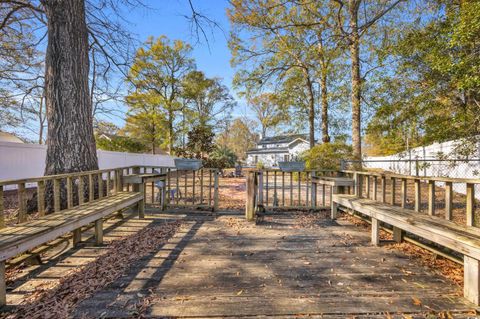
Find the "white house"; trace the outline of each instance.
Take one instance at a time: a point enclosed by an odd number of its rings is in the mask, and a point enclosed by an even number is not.
[[[277,167],[279,161],[290,161],[294,159],[303,152],[309,149],[309,145],[308,136],[305,134],[295,134],[291,135],[282,135],[262,138],[257,144],[256,148],[247,151],[247,155],[246,164],[250,166],[255,166],[259,163],[263,164],[266,167]]]

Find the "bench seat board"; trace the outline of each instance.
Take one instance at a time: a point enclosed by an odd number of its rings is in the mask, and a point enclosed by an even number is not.
[[[4,261],[8,259],[47,242],[55,239],[65,234],[95,221],[119,210],[133,205],[143,199],[143,194],[139,193],[125,192],[119,192],[119,193],[90,202],[81,205],[70,209],[47,215],[38,219],[17,225],[7,227],[0,230],[0,261]]]
[[[359,198],[354,195],[334,194],[332,200],[337,204],[361,213],[426,239],[476,259],[480,261],[480,231],[472,227],[458,225],[451,222],[435,216],[429,216],[410,210],[385,204],[372,200],[363,198]]]

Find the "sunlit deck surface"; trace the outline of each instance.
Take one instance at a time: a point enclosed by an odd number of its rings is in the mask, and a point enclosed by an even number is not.
[[[151,211],[143,221],[133,218],[109,221],[105,237],[107,241],[134,231],[149,224],[161,223],[166,219],[184,219],[183,226],[173,239],[159,250],[131,265],[125,275],[79,304],[75,311],[75,317],[128,317],[134,315],[132,306],[140,302],[147,303],[143,314],[148,317],[281,317],[307,316],[329,318],[383,318],[387,317],[410,318],[399,314],[408,314],[414,318],[432,311],[450,311],[455,318],[466,318],[474,306],[461,298],[461,288],[398,251],[370,245],[369,233],[343,219],[332,221],[326,218],[314,227],[302,227],[290,211],[268,218],[259,226],[244,221],[242,212],[219,213],[216,219],[205,212],[171,212],[162,214]],[[33,266],[28,269],[32,278],[16,281],[15,290],[9,293],[9,303],[18,304],[24,294],[40,284],[60,278],[67,270],[92,260],[100,249],[87,245],[81,248],[60,253],[41,266]]]

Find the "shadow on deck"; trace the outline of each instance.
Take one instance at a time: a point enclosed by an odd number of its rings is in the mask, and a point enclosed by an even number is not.
[[[319,218],[315,224],[305,225],[291,211],[268,217],[258,226],[246,222],[240,212],[220,214],[216,219],[207,213],[193,212],[171,212],[163,214],[149,214],[145,220],[129,219],[113,222],[105,238],[118,236],[149,224],[179,218],[185,222],[178,233],[162,248],[133,264],[123,276],[79,304],[75,311],[75,317],[127,317],[139,315],[137,304],[144,303],[142,315],[154,317],[250,317],[263,316],[282,317],[305,316],[337,318],[351,317],[362,318],[384,317],[388,313],[392,315],[409,314],[413,317],[433,311],[450,311],[456,318],[467,317],[473,306],[460,297],[462,289],[397,251],[370,246],[370,235],[345,220],[334,221]],[[65,252],[29,273],[29,279],[23,279],[15,289],[21,296],[21,288],[54,275],[61,276],[64,265],[76,266],[95,257],[95,249],[102,248],[85,247]]]

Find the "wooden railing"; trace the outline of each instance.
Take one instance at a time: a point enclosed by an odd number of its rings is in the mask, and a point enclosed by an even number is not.
[[[0,181],[0,227],[10,224],[26,222],[29,217],[37,215],[42,216],[45,214],[48,202],[46,200],[46,187],[52,186],[52,200],[51,200],[53,211],[56,212],[66,208],[71,208],[93,200],[114,194],[122,189],[121,177],[124,171],[131,168],[116,168],[114,169],[108,169],[55,175],[40,177],[21,179]]]
[[[461,224],[478,227],[480,214],[475,196],[475,190],[480,183],[480,179],[465,179],[438,177],[422,177],[394,174],[363,171],[342,171],[347,175],[355,179],[355,194],[360,197],[368,198],[404,208],[411,209],[420,212],[424,212],[430,215],[443,215],[445,219]]]
[[[203,168],[197,171],[189,170],[178,170],[168,169],[166,184],[166,197],[165,201],[167,207],[204,208],[214,211],[218,210],[218,179],[219,170],[215,168]]]
[[[254,171],[257,180],[257,203],[271,209],[277,208],[292,209],[317,208],[329,206],[330,190],[324,187],[317,188],[312,186],[312,177],[317,176],[336,176],[339,172],[330,170],[309,170],[301,172],[286,172],[276,169],[263,169]]]

